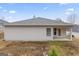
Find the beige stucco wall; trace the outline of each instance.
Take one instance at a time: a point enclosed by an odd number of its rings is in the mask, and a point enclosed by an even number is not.
[[[52,27],[5,27],[4,34],[4,39],[7,40],[16,40],[29,41],[44,41],[53,40],[53,29]],[[51,28],[52,32],[51,34],[52,36],[46,36],[46,28]]]
[[[45,41],[54,40],[53,37],[53,29],[54,27],[4,27],[4,39],[7,40],[15,40],[28,41]],[[66,36],[66,28],[64,27],[56,27],[57,28],[61,28],[61,34],[62,36]],[[46,33],[46,28],[51,28],[51,36],[47,36]],[[63,40],[62,38],[61,40]],[[59,40],[59,39],[58,38],[58,40]]]

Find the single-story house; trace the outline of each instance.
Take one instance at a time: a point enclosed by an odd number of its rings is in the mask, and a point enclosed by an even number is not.
[[[63,40],[61,41],[66,40],[72,40],[72,29],[73,25],[69,23],[64,22],[60,20],[53,20],[45,18],[39,17],[34,17],[34,18],[26,20],[19,21],[11,23],[5,24],[4,27],[5,25],[4,30],[4,39],[7,40],[17,40],[22,41],[20,40],[25,41],[48,41],[59,40]]]

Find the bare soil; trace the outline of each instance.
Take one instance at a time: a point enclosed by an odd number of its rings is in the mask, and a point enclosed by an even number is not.
[[[10,56],[43,56],[48,54],[48,42],[30,42],[16,41],[0,41],[1,42],[4,44],[1,46],[5,46],[0,49],[0,54],[6,54]]]
[[[79,56],[79,39],[75,38],[74,37],[73,41],[59,41],[45,42],[33,42],[19,41],[6,41],[0,40],[0,55],[3,56],[1,55],[15,56],[44,56],[48,55],[48,51],[49,51],[55,46],[59,48],[57,49],[59,49],[61,54],[63,55],[61,56]]]

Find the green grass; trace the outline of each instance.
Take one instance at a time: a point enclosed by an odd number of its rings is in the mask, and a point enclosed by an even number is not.
[[[50,41],[49,44],[50,47],[48,52],[48,56],[60,56],[64,54],[61,52],[61,45],[63,45],[63,42],[61,41]]]
[[[55,50],[53,50],[47,54],[49,55],[47,56],[57,56],[57,54]]]
[[[50,49],[48,53],[48,56],[61,56],[62,54],[61,50],[60,52],[60,47],[55,46],[51,48]]]

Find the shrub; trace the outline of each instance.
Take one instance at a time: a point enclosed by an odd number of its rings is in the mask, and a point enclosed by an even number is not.
[[[53,47],[53,49],[52,49],[48,52],[48,56],[60,56],[61,54],[61,53],[58,47]]]
[[[48,56],[57,56],[57,54],[55,50],[53,49],[52,51],[48,53]]]

